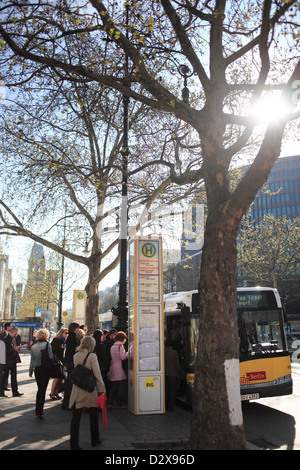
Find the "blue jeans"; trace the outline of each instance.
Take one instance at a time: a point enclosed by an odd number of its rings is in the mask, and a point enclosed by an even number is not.
[[[108,405],[113,406],[114,406],[114,401],[116,402],[116,406],[119,407],[122,405],[124,386],[125,381],[123,380],[119,380],[121,381],[110,381],[111,387],[108,399]]]

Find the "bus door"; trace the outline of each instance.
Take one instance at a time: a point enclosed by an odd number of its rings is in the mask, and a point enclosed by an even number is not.
[[[199,339],[199,316],[198,311],[195,313],[191,312],[191,308],[182,303],[181,307],[182,329],[182,335],[184,350],[184,375],[182,383],[185,385],[184,392],[184,400],[188,406],[192,406],[192,401],[194,382],[195,375],[194,374],[194,364],[196,359],[198,339]]]

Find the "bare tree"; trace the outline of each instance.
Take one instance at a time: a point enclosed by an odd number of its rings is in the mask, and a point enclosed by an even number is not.
[[[4,157],[0,165],[1,176],[5,183],[0,203],[2,208],[0,215],[1,221],[0,234],[28,237],[58,252],[63,256],[83,265],[88,269],[86,321],[91,332],[98,326],[99,297],[98,286],[108,273],[118,265],[120,191],[123,172],[121,154],[123,142],[123,97],[92,83],[88,85],[62,79],[51,71],[45,71],[27,83],[20,83],[7,98],[0,125]],[[186,197],[196,189],[196,184],[175,192],[169,175],[169,168],[175,165],[174,146],[174,126],[170,119],[158,118],[149,110],[145,110],[143,105],[132,103],[129,125],[132,129],[131,164],[128,205],[132,208],[129,213],[134,223],[131,230],[132,235],[148,221],[148,215],[152,207],[166,205]],[[166,169],[159,172],[153,170],[158,164]],[[60,242],[57,242],[57,230],[61,231]],[[148,139],[147,146],[144,140],[147,133]],[[89,255],[84,247],[91,248]],[[148,119],[147,132],[144,126]]]
[[[207,195],[207,218],[200,276],[200,330],[194,392],[193,417],[190,444],[192,449],[245,449],[245,441],[240,403],[232,402],[238,383],[239,342],[236,318],[236,237],[241,218],[267,177],[279,155],[284,130],[289,120],[299,117],[299,84],[300,76],[298,24],[296,0],[286,1],[273,0],[236,2],[227,0],[195,1],[160,0],[127,3],[131,21],[126,21],[116,2],[90,0],[89,8],[66,1],[55,4],[37,2],[24,8],[16,2],[7,2],[2,9],[3,19],[0,32],[7,59],[13,67],[13,54],[20,58],[18,71],[23,80],[29,80],[34,72],[50,68],[66,78],[88,83],[92,82],[117,91],[153,109],[166,112],[187,123],[195,130],[201,142],[201,157],[195,166],[179,173],[170,167],[170,178],[181,185],[204,178]],[[253,115],[253,107],[268,89],[281,89],[281,116],[259,129]],[[231,190],[229,173],[232,162],[241,155],[247,144],[255,137],[256,145],[251,165],[236,187]],[[195,73],[189,80],[190,98],[185,87],[183,99],[176,72],[179,65],[187,65]],[[65,55],[67,41],[74,36],[84,52],[78,60],[73,54]],[[103,57],[108,48],[113,58],[105,69],[95,66],[95,48],[97,57]],[[116,73],[116,66],[121,64],[126,54],[129,60],[129,72],[126,77],[120,68]],[[235,372],[235,378],[228,386],[228,371]],[[103,45],[99,49],[98,37],[103,38]]]

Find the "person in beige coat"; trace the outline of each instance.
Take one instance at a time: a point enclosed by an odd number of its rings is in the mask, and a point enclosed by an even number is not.
[[[97,402],[98,395],[105,392],[105,386],[101,374],[97,357],[95,353],[93,353],[96,343],[94,338],[90,336],[84,336],[78,349],[78,351],[73,357],[74,367],[83,363],[88,353],[90,353],[84,366],[93,371],[96,381],[96,385],[93,392],[88,392],[73,384],[68,407],[73,409],[73,414],[70,429],[70,444],[71,450],[81,450],[79,446],[79,431],[82,409],[87,407],[90,417],[91,446],[95,446],[97,443],[101,443],[100,438],[98,422],[98,410],[99,406]]]

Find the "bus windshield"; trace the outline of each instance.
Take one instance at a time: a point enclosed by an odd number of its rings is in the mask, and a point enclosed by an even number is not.
[[[282,323],[282,313],[280,309],[275,310],[258,310],[254,311],[246,310],[242,312],[239,312],[239,323],[240,349],[241,355],[245,360],[245,356],[259,356],[281,351],[285,350],[285,338]]]

